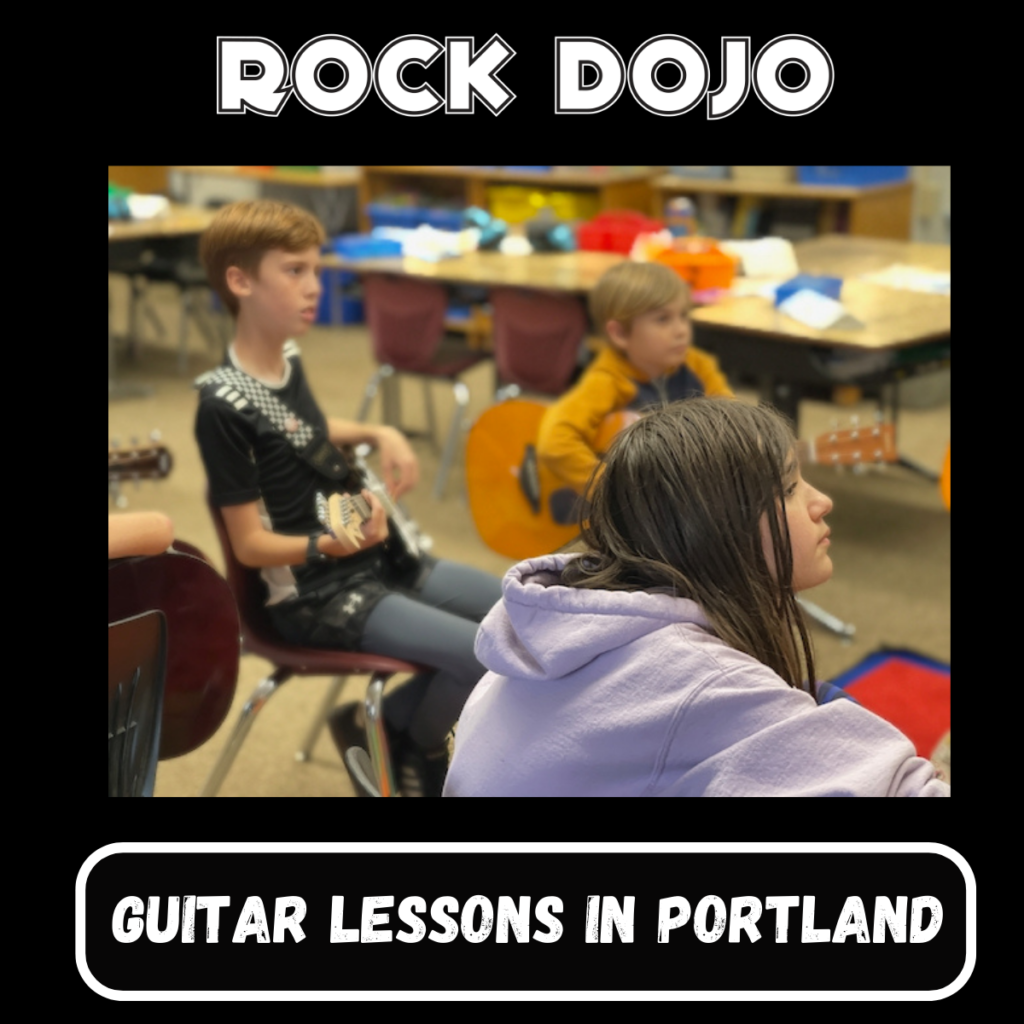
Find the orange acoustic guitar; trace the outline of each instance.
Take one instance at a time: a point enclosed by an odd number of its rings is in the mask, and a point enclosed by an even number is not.
[[[951,503],[950,459],[950,445],[948,443],[940,476],[940,491],[947,511],[950,511]]]
[[[577,537],[576,492],[558,482],[536,458],[535,446],[546,405],[525,399],[509,399],[491,407],[476,420],[468,434],[466,452],[466,479],[471,516],[483,542],[498,554],[518,560],[556,551],[572,543]],[[894,463],[898,461],[893,424],[874,424],[829,432],[798,446],[804,462],[850,466],[875,462]],[[640,415],[628,410],[612,414],[604,420],[595,445],[599,453],[605,452],[616,434]]]

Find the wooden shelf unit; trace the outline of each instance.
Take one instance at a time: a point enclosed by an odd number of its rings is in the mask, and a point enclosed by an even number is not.
[[[463,205],[488,209],[487,188],[493,185],[532,185],[538,188],[597,193],[600,209],[632,209],[646,213],[652,204],[651,179],[661,168],[650,166],[596,170],[532,172],[469,166],[362,166],[359,190],[359,221],[361,230],[367,231],[371,228],[365,209],[367,204],[397,191],[420,190],[458,201]]]
[[[649,212],[656,217],[663,217],[666,201],[672,197],[712,194],[743,199],[767,199],[806,200],[819,203],[818,234],[835,232],[837,223],[844,219],[848,234],[907,241],[911,234],[913,184],[911,180],[859,187],[803,184],[794,182],[756,181],[737,179],[684,178],[671,175],[660,175],[651,180],[652,202]]]

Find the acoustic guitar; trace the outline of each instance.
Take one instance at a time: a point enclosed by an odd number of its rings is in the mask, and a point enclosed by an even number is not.
[[[947,511],[950,511],[951,501],[950,460],[950,444],[947,444],[947,449],[944,458],[942,469],[940,475],[940,492]]]
[[[508,399],[489,408],[475,421],[468,434],[466,450],[466,481],[471,515],[482,541],[499,555],[518,560],[556,551],[572,543],[578,536],[578,494],[557,480],[536,458],[535,444],[547,405],[525,399]],[[874,424],[830,431],[798,446],[803,462],[849,466],[878,462],[891,463],[898,461],[893,424]],[[627,410],[605,417],[596,441],[596,450],[603,455],[618,432],[640,417],[638,413]]]
[[[120,491],[120,485],[126,481],[159,480],[167,477],[173,466],[173,458],[171,453],[165,446],[155,443],[142,446],[135,444],[124,449],[115,443],[108,444],[108,490],[117,507],[124,508],[128,501]]]
[[[110,705],[137,687],[136,673],[159,672],[160,649],[165,652],[159,759],[163,760],[191,752],[212,736],[223,722],[231,706],[237,684],[241,639],[238,610],[227,582],[195,547],[177,539],[170,550],[159,555],[116,559],[108,562],[108,696]]]

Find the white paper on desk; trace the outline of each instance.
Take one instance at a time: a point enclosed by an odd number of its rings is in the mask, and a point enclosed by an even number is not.
[[[780,311],[806,325],[816,329],[862,329],[865,325],[849,313],[842,304],[811,289],[800,289],[778,306]]]
[[[149,220],[168,215],[170,209],[170,202],[168,198],[160,195],[140,194],[136,193],[125,198],[132,220]]]
[[[861,275],[862,279],[876,284],[899,289],[946,295],[950,295],[950,273],[902,264],[894,264],[882,270]]]
[[[787,239],[776,237],[767,237],[759,239],[722,241],[719,246],[723,251],[740,259],[744,275],[748,277],[772,277],[787,280],[799,274],[799,266],[792,243]]]

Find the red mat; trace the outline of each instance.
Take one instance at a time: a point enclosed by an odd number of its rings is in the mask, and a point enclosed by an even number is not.
[[[868,656],[855,666],[831,682],[864,706],[892,723],[910,738],[920,756],[930,757],[936,746],[950,729],[951,710],[950,691],[950,666],[909,650],[882,649]]]

